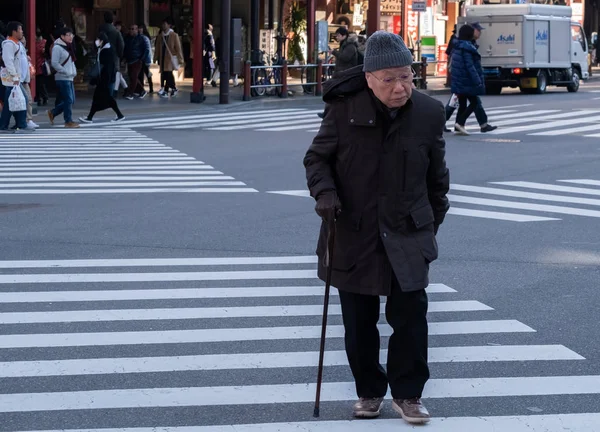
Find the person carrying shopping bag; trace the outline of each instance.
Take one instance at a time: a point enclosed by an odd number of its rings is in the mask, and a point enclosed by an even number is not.
[[[0,70],[0,75],[2,83],[4,87],[4,97],[2,113],[0,116],[0,130],[7,130],[9,126],[11,116],[14,116],[16,123],[16,130],[22,130],[27,129],[26,116],[26,99],[21,87],[22,81],[22,63],[21,56],[27,57],[20,40],[23,38],[23,28],[21,23],[17,22],[10,22],[7,26],[7,33],[8,37],[2,42],[2,64]],[[15,109],[15,99],[22,103],[22,98],[25,99],[25,104],[18,103],[20,109]]]
[[[161,83],[164,82],[164,87],[157,93],[162,97],[176,96],[178,92],[173,71],[178,71],[184,60],[179,35],[172,30],[172,22],[171,18],[166,18],[162,24],[162,33],[156,39],[156,43],[154,57],[154,61],[159,64],[161,75]]]

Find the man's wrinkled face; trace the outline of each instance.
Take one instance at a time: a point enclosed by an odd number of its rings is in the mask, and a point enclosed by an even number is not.
[[[405,105],[411,97],[414,75],[411,65],[405,67],[393,68],[372,72],[367,72],[366,77],[369,88],[373,91],[374,95],[386,106],[391,109],[399,108]]]

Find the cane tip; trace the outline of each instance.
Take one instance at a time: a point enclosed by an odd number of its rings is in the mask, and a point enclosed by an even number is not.
[[[313,414],[313,417],[318,418],[320,414],[319,409],[320,408],[315,407]]]

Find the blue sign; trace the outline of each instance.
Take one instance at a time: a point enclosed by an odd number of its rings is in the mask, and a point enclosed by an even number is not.
[[[546,30],[542,31],[538,30],[536,36],[536,45],[547,45],[548,43],[548,31]]]
[[[497,40],[497,43],[500,44],[515,44],[515,35],[513,34],[505,36],[501,34]]]

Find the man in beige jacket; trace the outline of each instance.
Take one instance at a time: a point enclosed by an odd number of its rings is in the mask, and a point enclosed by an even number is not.
[[[162,97],[176,96],[178,90],[176,86],[175,79],[173,72],[179,70],[183,65],[183,57],[180,39],[178,34],[172,30],[172,19],[169,17],[162,22],[162,31],[156,38],[155,47],[154,62],[159,64],[161,75],[161,90],[157,93]]]

